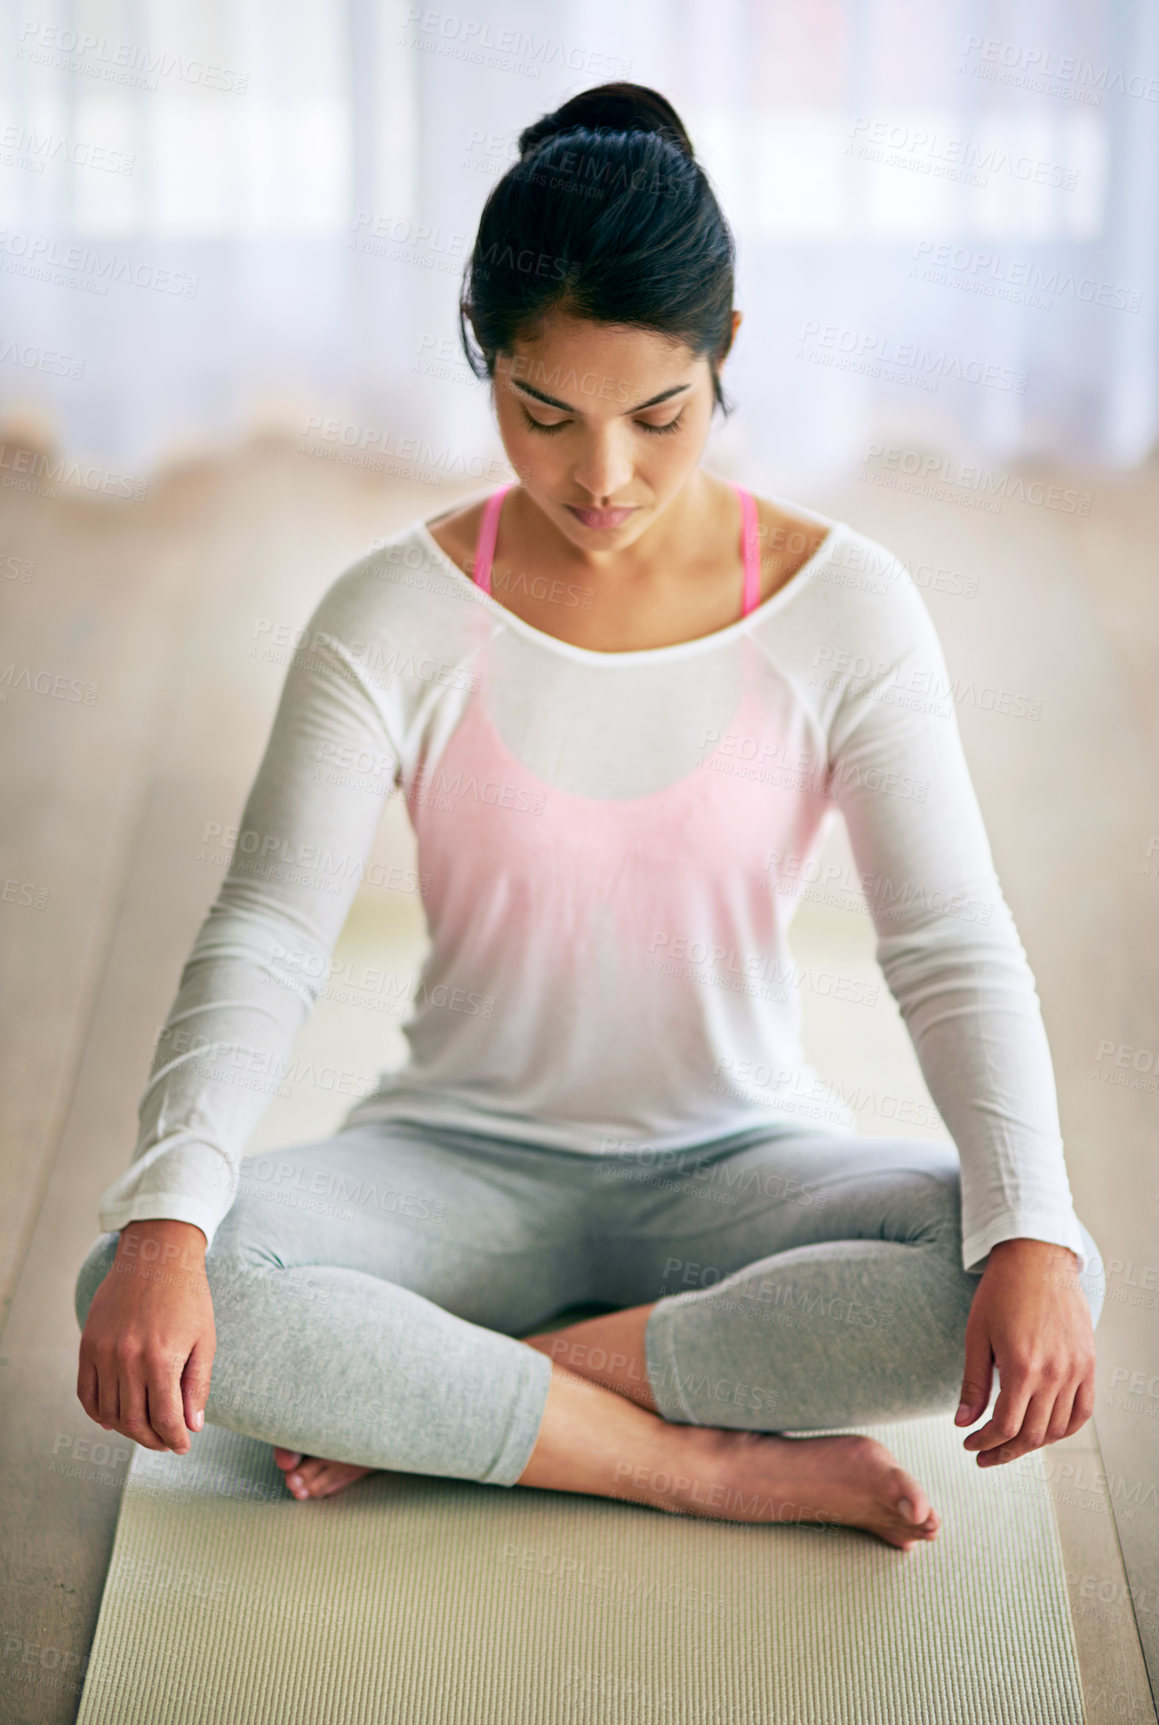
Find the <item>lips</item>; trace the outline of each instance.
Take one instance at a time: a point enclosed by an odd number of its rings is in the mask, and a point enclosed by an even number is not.
[[[586,528],[594,530],[611,530],[622,526],[635,512],[636,506],[632,506],[602,510],[572,505],[566,505],[570,513]]]

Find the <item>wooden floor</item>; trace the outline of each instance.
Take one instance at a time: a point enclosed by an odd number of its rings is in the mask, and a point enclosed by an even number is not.
[[[235,824],[267,737],[286,659],[262,654],[278,624],[298,627],[338,570],[375,540],[454,501],[450,489],[400,485],[271,440],[158,477],[144,503],[125,505],[0,489],[0,788],[4,796],[0,1116],[0,1276],[4,1298],[0,1414],[0,1516],[6,1556],[0,1606],[0,1712],[15,1723],[73,1719],[129,1448],[91,1425],[74,1398],[77,1331],[71,1301],[76,1268],[96,1233],[97,1197],[129,1160],[152,1043],[226,861],[214,831]],[[1159,1690],[1159,1114],[1159,617],[1153,548],[1159,535],[1159,469],[1124,477],[1052,476],[1091,495],[1087,516],[1006,501],[997,515],[855,481],[798,500],[859,527],[901,554],[924,584],[953,675],[964,680],[959,717],[1003,882],[1038,981],[1055,1061],[1075,1206],[1103,1249],[1111,1281],[1099,1333],[1098,1414],[1077,1438],[1047,1450],[1091,1721],[1156,1718],[1142,1653]],[[865,1132],[918,1131],[927,1092],[889,995],[874,1009],[806,1000],[809,1054],[828,1074],[868,1098],[858,1117]],[[398,1018],[334,994],[320,1001],[298,1044],[303,1054],[341,1048],[343,1066],[372,1075],[402,1055]],[[421,908],[413,894],[369,887],[359,895],[335,956],[381,954],[400,977],[412,976],[425,948]],[[871,930],[861,910],[806,899],[795,930],[794,949],[873,975]],[[329,1131],[350,1097],[303,1085],[269,1108],[250,1150]],[[413,862],[413,841],[397,798],[375,844],[387,866]],[[1036,720],[999,713],[976,698],[989,685],[1042,704]]]

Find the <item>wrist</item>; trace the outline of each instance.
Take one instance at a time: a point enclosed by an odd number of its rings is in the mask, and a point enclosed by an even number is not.
[[[208,1247],[206,1235],[197,1225],[172,1218],[149,1218],[131,1221],[121,1229],[117,1250],[117,1260],[128,1258],[172,1264],[176,1261],[203,1263]]]
[[[1078,1272],[1081,1261],[1074,1251],[1057,1243],[1026,1237],[1015,1237],[995,1243],[991,1248],[988,1257],[988,1262],[1010,1259],[1054,1267],[1063,1267],[1074,1273]]]
[[[1012,1249],[1036,1250],[1040,1253],[1066,1253],[1073,1257],[1074,1253],[1068,1248],[1058,1243],[1030,1237],[1019,1236],[1005,1239],[996,1243],[990,1248],[991,1252],[1002,1252]]]

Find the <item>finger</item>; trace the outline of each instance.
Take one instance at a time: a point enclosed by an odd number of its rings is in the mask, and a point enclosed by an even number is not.
[[[189,1430],[200,1431],[204,1423],[204,1413],[208,1399],[212,1372],[213,1349],[198,1341],[194,1346],[186,1363],[181,1382],[184,1424]]]
[[[185,1453],[191,1445],[185,1423],[181,1384],[181,1371],[172,1359],[151,1358],[148,1363],[146,1383],[146,1408],[149,1425],[164,1446],[179,1454]]]
[[[1042,1446],[1050,1420],[1057,1392],[1054,1388],[1047,1388],[1039,1391],[1030,1398],[1017,1431],[1011,1438],[999,1445],[989,1449],[979,1456],[979,1465],[984,1467],[1008,1463]]]
[[[143,1447],[154,1450],[163,1450],[165,1446],[152,1430],[147,1417],[145,1383],[143,1362],[138,1359],[128,1363],[123,1367],[119,1379],[119,1396],[120,1414],[115,1428]]]
[[[1076,1393],[1069,1426],[1066,1435],[1071,1436],[1083,1426],[1092,1416],[1096,1400],[1093,1376],[1088,1376],[1080,1385]]]
[[[1044,1438],[1044,1444],[1050,1444],[1060,1441],[1068,1434],[1078,1385],[1064,1386],[1059,1389]]]
[[[969,1450],[982,1451],[992,1449],[1012,1440],[1020,1430],[1029,1397],[1028,1380],[1019,1375],[1009,1386],[1002,1385],[991,1418],[985,1426],[967,1436],[963,1447]]]
[[[967,1330],[966,1355],[959,1407],[955,1416],[955,1423],[959,1425],[970,1424],[980,1416],[989,1402],[992,1380],[993,1358],[989,1343],[980,1327],[974,1331]]]
[[[91,1354],[82,1344],[78,1365],[77,1396],[86,1414],[97,1423],[101,1423],[99,1416],[99,1389],[95,1362]]]
[[[98,1354],[96,1359],[98,1420],[107,1430],[114,1429],[120,1431],[119,1370],[112,1352]]]

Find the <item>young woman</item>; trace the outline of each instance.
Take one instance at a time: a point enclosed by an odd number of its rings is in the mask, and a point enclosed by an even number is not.
[[[960,744],[939,642],[912,580],[893,554],[844,523],[727,483],[700,465],[734,331],[732,239],[678,117],[656,92],[618,84],[586,92],[523,133],[521,158],[489,196],[464,286],[464,339],[475,370],[491,378],[499,431],[520,483],[400,534],[347,568],[320,600],[289,672],[228,875],[194,945],[152,1067],[133,1164],[103,1198],[100,1239],[79,1274],[80,1400],[95,1420],[152,1448],[183,1452],[204,1419],[272,1442],[295,1497],[320,1497],[377,1468],[604,1495],[720,1519],[842,1521],[906,1551],[940,1526],[923,1488],[880,1444],[842,1428],[951,1411],[972,1425],[1001,1381],[992,1417],[964,1441],[989,1466],[1075,1432],[1092,1413],[1093,1335],[1104,1291],[1096,1246],[1071,1209],[1050,1061],[1033,981],[996,876]],[[239,1161],[326,968],[387,798],[397,786],[408,802],[432,943],[405,1028],[409,1060],[354,1106],[334,1139]],[[866,1135],[800,1057],[799,994],[840,984],[792,964],[785,935],[812,858],[840,811],[877,931],[877,956],[956,1147]],[[610,1308],[552,1335],[534,1331],[577,1302]]]

